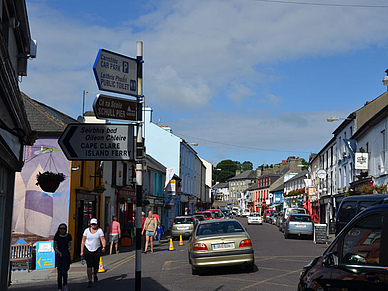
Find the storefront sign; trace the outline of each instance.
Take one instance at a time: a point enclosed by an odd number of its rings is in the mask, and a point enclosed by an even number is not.
[[[368,153],[356,153],[355,156],[355,169],[362,170],[368,170]]]

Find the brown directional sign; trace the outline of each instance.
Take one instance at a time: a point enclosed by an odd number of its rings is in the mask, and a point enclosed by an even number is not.
[[[121,98],[109,96],[101,94],[98,94],[93,104],[93,109],[96,117],[100,119],[133,121],[136,121],[136,115],[137,101]]]

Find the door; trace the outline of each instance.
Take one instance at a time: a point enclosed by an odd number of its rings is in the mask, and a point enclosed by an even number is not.
[[[331,290],[388,290],[387,284],[388,266],[386,256],[381,254],[385,252],[387,245],[386,233],[383,232],[383,225],[386,218],[383,212],[374,214],[366,215],[354,223],[347,231],[343,233],[343,237],[338,242],[337,252],[334,259],[339,261],[332,269],[332,273],[330,282]]]
[[[79,257],[80,253],[80,249],[83,233],[85,229],[89,226],[89,222],[91,218],[96,217],[97,202],[94,195],[88,195],[90,198],[86,200],[77,200],[76,227],[76,235],[74,247],[75,253],[74,252],[75,257]]]

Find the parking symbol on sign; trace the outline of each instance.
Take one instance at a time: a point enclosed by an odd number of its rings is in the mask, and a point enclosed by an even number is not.
[[[123,67],[122,65],[123,69],[124,74],[125,73],[129,73],[129,62],[125,61],[123,61]]]

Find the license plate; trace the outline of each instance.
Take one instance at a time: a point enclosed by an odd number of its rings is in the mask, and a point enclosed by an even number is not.
[[[189,227],[177,227],[178,230],[184,230],[189,229]]]
[[[221,249],[225,249],[234,248],[234,243],[224,243],[222,244],[213,244],[213,250]]]
[[[306,225],[304,224],[297,224],[296,227],[306,228]]]

